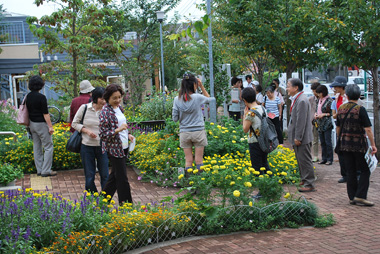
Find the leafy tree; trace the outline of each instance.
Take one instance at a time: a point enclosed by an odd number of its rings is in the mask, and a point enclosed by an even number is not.
[[[210,83],[208,61],[209,63],[209,53],[207,31],[209,23],[208,15],[205,15],[202,19],[195,22],[190,22],[181,32],[169,35],[168,37],[172,40],[178,40],[181,38],[186,38],[185,46],[188,50],[184,56],[186,60],[185,66],[186,70],[196,74],[202,74],[206,80],[204,85],[205,85],[206,90],[210,91]],[[230,63],[232,75],[237,75],[241,74],[242,69],[239,58],[234,56],[235,51],[231,45],[231,38],[226,36],[220,23],[215,22],[213,26],[213,55],[214,91],[216,102],[218,106],[222,105],[224,101],[229,101],[230,97],[230,81],[226,71],[223,68],[223,64]]]
[[[241,40],[241,45],[246,51],[247,55],[255,56],[256,63],[260,63],[257,56],[263,56],[267,54],[273,58],[280,71],[285,71],[288,79],[296,69],[304,67],[313,68],[319,65],[323,59],[323,54],[321,33],[326,30],[319,18],[320,4],[318,0],[254,0],[217,0],[218,7],[217,10],[226,27],[231,35],[238,36]]]
[[[117,29],[112,30],[108,35],[115,39],[109,42],[107,48],[110,52],[104,52],[104,58],[108,61],[116,63],[121,70],[125,81],[129,86],[129,94],[133,107],[141,103],[141,96],[145,89],[145,81],[154,76],[154,71],[157,67],[156,63],[160,62],[160,45],[159,26],[156,15],[156,11],[163,10],[166,12],[175,7],[179,0],[161,0],[157,1],[149,0],[123,0],[121,3],[121,8],[123,11],[123,20],[117,20],[111,17],[107,20],[107,24]],[[127,32],[135,32],[135,38],[128,40],[122,39]]]
[[[380,157],[380,134],[379,111],[379,77],[378,70],[380,58],[380,1],[356,0],[330,0],[325,2],[325,6],[327,14],[326,21],[331,29],[331,33],[326,41],[326,46],[333,50],[338,60],[343,64],[350,66],[355,65],[370,72],[373,79],[373,102],[375,139],[377,143],[378,153]]]
[[[56,84],[56,89],[62,90],[76,96],[78,95],[78,83],[83,79],[90,79],[95,76],[101,77],[105,67],[101,65],[89,65],[88,60],[96,58],[98,54],[106,48],[110,42],[110,38],[104,37],[100,39],[93,39],[97,35],[103,35],[109,33],[113,28],[104,24],[104,19],[111,18],[117,20],[121,20],[123,16],[121,12],[112,8],[109,4],[112,0],[35,0],[35,4],[39,6],[46,2],[55,2],[61,7],[50,15],[43,16],[40,20],[35,17],[28,17],[27,21],[32,32],[37,37],[46,41],[42,46],[42,50],[47,54],[60,53],[67,52],[68,58],[65,62],[61,61],[55,61],[38,66],[35,66],[34,70],[28,75],[37,74],[46,74],[44,78]],[[104,83],[99,78],[98,82]]]

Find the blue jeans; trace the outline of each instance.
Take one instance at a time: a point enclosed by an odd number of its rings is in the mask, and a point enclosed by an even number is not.
[[[103,190],[107,181],[109,176],[108,157],[106,153],[102,154],[101,146],[89,146],[82,144],[80,153],[85,175],[85,189],[91,192],[98,192],[95,183],[96,167],[98,168],[101,180],[101,186],[102,190]],[[98,163],[95,163],[95,159],[96,161]]]
[[[332,128],[331,128],[327,130],[319,133],[320,140],[322,152],[322,161],[326,161],[333,162],[333,157],[332,138]]]

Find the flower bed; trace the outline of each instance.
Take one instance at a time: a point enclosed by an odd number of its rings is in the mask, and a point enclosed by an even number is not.
[[[243,230],[258,231],[287,226],[296,227],[303,225],[313,225],[318,217],[316,207],[305,200],[280,202],[267,206],[263,206],[258,203],[251,206],[238,205],[228,207],[210,206],[190,200],[177,199],[170,202],[159,202],[151,204],[141,205],[124,204],[120,207],[115,207],[109,197],[85,192],[82,198],[78,201],[71,201],[63,198],[59,195],[25,189],[11,192],[0,192],[0,226],[2,230],[0,236],[0,253],[44,253],[48,252],[63,253],[120,253],[155,243],[193,235],[225,233]]]
[[[184,154],[183,150],[179,148],[178,124],[171,121],[167,121],[166,130],[153,133],[143,134],[137,137],[136,146],[131,155],[131,163],[140,170],[140,179],[154,183],[163,186],[181,186],[186,185],[185,179],[179,178],[178,167],[183,167],[185,164]],[[254,181],[260,174],[258,169],[252,170],[251,165],[247,141],[241,126],[233,122],[227,120],[223,126],[210,123],[206,123],[206,130],[208,133],[208,140],[209,144],[205,150],[204,164],[208,168],[219,168],[212,175],[216,174],[228,178],[221,182],[212,180],[210,187],[216,187],[224,184],[227,180],[230,182],[235,181],[239,187],[241,180],[236,181],[235,177],[242,177],[248,182]],[[289,183],[297,183],[299,180],[299,176],[294,152],[289,149],[279,146],[276,150],[269,155],[268,160],[272,171],[261,174],[264,177],[270,174],[271,178],[282,184]],[[216,177],[202,176],[210,181]]]
[[[25,173],[36,173],[33,155],[33,144],[32,140],[28,139],[25,133],[20,134],[17,143],[14,143],[13,140],[7,140],[0,143],[0,147],[8,150],[2,152],[4,161],[10,164],[19,166],[23,171]],[[54,145],[53,162],[52,169],[56,170],[60,170],[81,168],[82,166],[79,154],[70,152],[66,150],[66,144],[70,135],[69,129],[71,128],[69,124],[60,123],[54,125],[53,143]]]

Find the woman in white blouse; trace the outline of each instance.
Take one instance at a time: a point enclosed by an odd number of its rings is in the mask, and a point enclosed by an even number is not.
[[[98,192],[95,182],[96,168],[97,167],[99,171],[102,191],[103,190],[108,179],[109,175],[108,158],[107,153],[102,153],[101,143],[99,136],[99,113],[105,104],[103,97],[105,89],[101,87],[96,87],[92,93],[92,102],[80,106],[72,122],[72,127],[76,130],[82,133],[82,142],[80,154],[85,175],[85,189],[91,192]],[[80,123],[83,115],[84,115],[83,124]]]

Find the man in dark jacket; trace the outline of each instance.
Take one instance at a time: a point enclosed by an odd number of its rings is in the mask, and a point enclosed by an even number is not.
[[[76,113],[81,105],[84,104],[89,103],[91,100],[92,91],[95,89],[88,80],[82,80],[84,81],[80,82],[80,95],[72,100],[72,102],[70,108],[70,124],[71,124],[73,120]],[[76,130],[72,128],[71,127],[70,131],[73,132]]]

